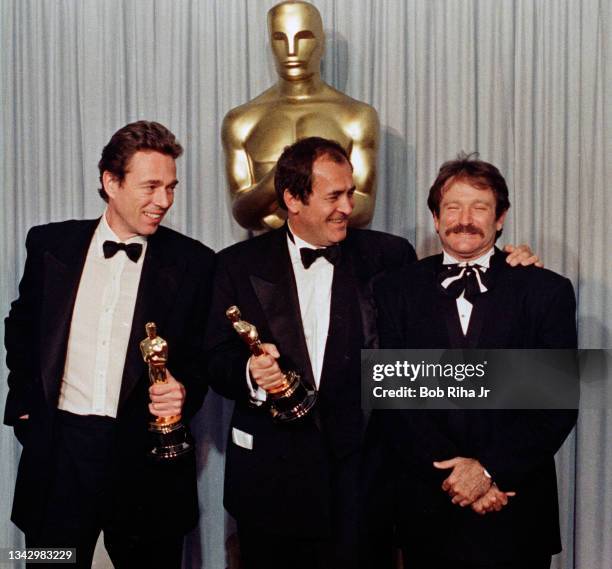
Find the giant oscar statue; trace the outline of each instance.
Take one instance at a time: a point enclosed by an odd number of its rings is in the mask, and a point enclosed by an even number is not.
[[[350,220],[351,226],[363,226],[370,222],[374,211],[376,184],[376,158],[378,142],[378,115],[371,106],[353,99],[331,87],[321,79],[320,64],[324,49],[325,38],[320,14],[312,4],[300,2],[281,2],[268,12],[268,25],[271,45],[279,78],[276,84],[252,100],[228,112],[223,122],[222,136],[226,162],[226,171],[233,203],[233,215],[242,226],[249,229],[276,228],[284,223],[284,214],[277,207],[273,182],[276,162],[285,147],[302,138],[316,136],[336,140],[346,148],[353,166],[356,187],[355,207]]]

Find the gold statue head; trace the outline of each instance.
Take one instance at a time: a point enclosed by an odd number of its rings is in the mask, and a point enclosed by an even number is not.
[[[147,335],[149,339],[153,339],[157,336],[157,332],[156,325],[154,322],[148,322],[150,323],[146,323],[145,328]]]
[[[320,14],[316,7],[306,2],[298,1],[287,1],[279,4],[270,9],[268,13],[268,28],[277,71],[282,78],[289,81],[297,81],[307,79],[320,71],[320,64],[324,49],[325,38]]]

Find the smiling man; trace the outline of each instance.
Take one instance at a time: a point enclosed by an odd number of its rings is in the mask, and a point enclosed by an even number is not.
[[[472,182],[458,179],[444,190],[440,199],[436,192],[430,197],[430,206],[434,215],[434,224],[445,251],[459,261],[472,261],[491,250],[498,236],[501,232],[509,204],[506,196],[501,194],[499,196],[491,191],[482,191],[489,189],[476,179]]]
[[[200,243],[159,225],[172,205],[178,181],[175,162],[183,150],[170,130],[155,122],[138,121],[117,131],[103,150],[99,165],[101,186],[99,193],[108,205],[101,219],[55,223],[32,228],[26,240],[27,260],[18,295],[6,320],[7,363],[10,370],[5,419],[23,445],[11,519],[25,532],[27,547],[76,547],[77,567],[89,567],[99,533],[103,529],[106,548],[116,567],[181,567],[182,535],[198,522],[194,453],[170,464],[154,464],[147,458],[149,414],[160,417],[182,414],[185,424],[200,407],[206,390],[200,355],[213,271],[213,252]],[[145,334],[145,323],[156,322],[159,333],[169,343],[168,382],[150,387],[147,370],[138,347]]]
[[[352,168],[345,151],[337,142],[315,137],[302,140],[286,148],[276,166],[275,187],[279,205],[287,211],[288,226],[233,246],[220,253],[207,339],[210,358],[209,374],[212,388],[236,402],[227,447],[224,506],[237,519],[242,559],[246,569],[280,569],[345,568],[358,566],[359,468],[363,428],[360,401],[360,348],[375,347],[375,317],[371,286],[374,278],[393,268],[414,262],[416,253],[406,240],[383,233],[346,228],[354,206],[355,185]],[[283,384],[280,368],[297,371],[305,382],[319,392],[316,406],[308,416],[288,424],[274,422],[267,406],[267,392]],[[257,327],[267,355],[252,357],[224,315],[229,306],[238,305],[244,319]]]
[[[549,569],[552,555],[561,550],[554,455],[576,422],[576,411],[473,410],[429,411],[408,410],[380,414],[386,424],[387,444],[393,459],[388,471],[394,477],[396,525],[407,564],[415,569]],[[377,285],[378,327],[381,348],[461,348],[576,348],[575,299],[571,281],[548,270],[531,267],[509,267],[505,254],[494,246],[510,206],[507,185],[499,170],[492,164],[463,155],[442,165],[430,190],[428,202],[444,253],[424,259],[398,273],[387,276]]]

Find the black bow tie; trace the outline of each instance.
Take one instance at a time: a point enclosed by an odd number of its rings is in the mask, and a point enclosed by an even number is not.
[[[119,250],[123,250],[131,261],[137,262],[142,252],[142,244],[135,243],[126,244],[108,240],[103,243],[103,252],[105,258],[112,258]]]
[[[482,293],[478,280],[490,291],[491,285],[487,278],[487,274],[480,265],[468,265],[450,264],[443,266],[437,278],[439,288],[446,294],[454,298],[458,298],[463,292],[465,300],[472,302],[475,297]],[[445,280],[454,277],[460,277],[446,286],[442,285]]]
[[[326,258],[334,267],[339,262],[341,251],[339,244],[336,244],[331,246],[317,249],[307,248],[300,248],[300,253],[302,262],[305,269],[308,269],[315,262],[317,258],[322,257]]]

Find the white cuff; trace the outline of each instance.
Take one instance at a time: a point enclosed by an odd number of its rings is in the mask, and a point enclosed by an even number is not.
[[[256,390],[253,386],[253,383],[250,376],[249,367],[249,358],[246,365],[246,381],[250,396],[250,400],[253,405],[259,406],[267,400],[267,395],[266,391],[262,388],[258,386]]]

